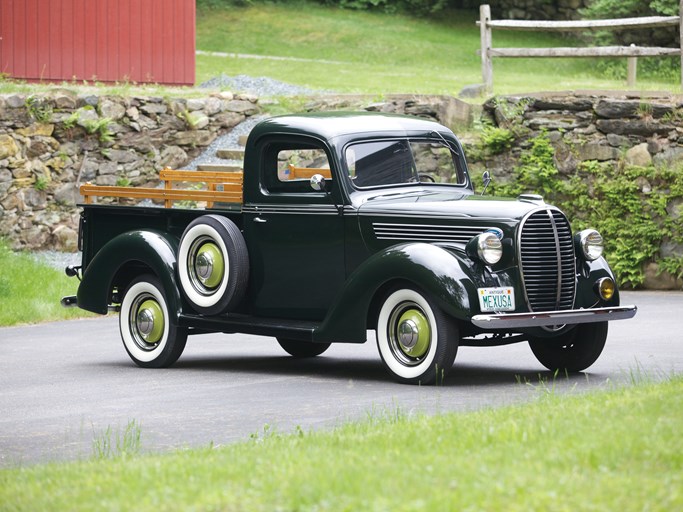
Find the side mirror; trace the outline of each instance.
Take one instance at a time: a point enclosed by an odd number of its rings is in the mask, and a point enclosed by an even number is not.
[[[326,192],[326,185],[325,178],[320,174],[314,174],[310,179],[310,185],[313,190],[319,192]]]
[[[482,178],[483,178],[483,183],[484,187],[481,194],[482,196],[485,194],[486,190],[489,185],[491,181],[491,177],[489,171],[487,170],[488,171],[484,171]]]

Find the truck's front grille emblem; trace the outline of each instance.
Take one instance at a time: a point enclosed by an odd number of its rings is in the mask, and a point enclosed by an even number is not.
[[[533,213],[524,221],[520,229],[520,241],[519,245],[521,268],[526,293],[531,311],[537,312],[572,309],[574,303],[576,278],[575,271],[575,260],[571,228],[566,218],[560,211],[553,209],[544,209]]]

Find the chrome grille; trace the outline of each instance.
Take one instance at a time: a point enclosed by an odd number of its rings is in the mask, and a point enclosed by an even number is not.
[[[388,223],[373,223],[373,228],[376,238],[380,240],[414,241],[427,242],[455,242],[464,244],[474,237],[482,233],[489,228],[485,227],[451,226],[445,225],[402,224]]]
[[[559,210],[545,209],[532,213],[523,223],[520,233],[520,261],[525,288],[530,310],[537,312],[572,309],[575,295],[575,260],[571,228],[566,218]]]

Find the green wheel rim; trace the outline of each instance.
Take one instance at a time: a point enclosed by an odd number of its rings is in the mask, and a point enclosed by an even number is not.
[[[412,358],[421,358],[427,353],[430,345],[431,331],[428,320],[421,310],[409,309],[402,314],[398,320],[397,327],[398,333],[397,338],[400,349],[408,356]]]
[[[158,343],[162,338],[165,326],[165,321],[163,311],[157,301],[152,299],[147,299],[139,305],[136,315],[136,329],[141,339],[146,343],[152,345]]]
[[[225,272],[225,260],[220,248],[213,242],[208,242],[201,245],[197,250],[192,262],[193,270],[193,274],[200,285],[200,289],[212,290],[218,287],[224,278]]]

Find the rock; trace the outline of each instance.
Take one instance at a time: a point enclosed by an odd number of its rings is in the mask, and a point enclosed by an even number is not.
[[[209,125],[209,120],[208,116],[203,113],[204,112],[192,112],[188,117],[188,123],[191,125],[192,129],[199,130],[203,129]]]
[[[259,108],[251,102],[243,100],[236,99],[231,101],[227,103],[226,108],[227,111],[243,114],[248,116],[257,114],[259,112]]]
[[[13,178],[13,176],[11,172],[5,169],[0,168],[0,183],[7,182],[11,182]]]
[[[131,107],[126,110],[126,114],[131,120],[136,121],[138,120],[140,114],[138,108],[133,106],[134,107]]]
[[[206,101],[204,110],[207,115],[211,116],[217,114],[223,110],[223,102],[219,99],[215,97],[209,97]]]
[[[214,122],[218,124],[222,128],[232,128],[244,121],[245,117],[244,115],[232,112],[224,112],[219,114],[214,117]]]
[[[186,105],[186,109],[191,112],[200,110],[204,110],[205,104],[204,100],[200,99],[190,98],[192,99],[188,99]]]
[[[122,163],[129,163],[134,161],[138,159],[138,156],[134,150],[124,150],[110,149],[104,152],[104,157],[113,162]]]
[[[15,130],[15,133],[26,137],[43,136],[47,137],[51,137],[54,131],[54,124],[44,123],[34,123],[28,127]]]
[[[22,95],[11,95],[6,98],[6,103],[7,107],[14,109],[24,107],[26,103],[26,97]]]
[[[624,136],[618,135],[611,133],[607,133],[606,137],[608,144],[614,147],[620,148],[623,147],[627,147],[631,145],[629,138]]]
[[[94,95],[89,95],[82,98],[83,103],[88,106],[95,107],[98,105],[99,101],[99,97]]]
[[[93,180],[97,174],[99,167],[99,163],[92,159],[88,159],[82,165],[79,169],[79,177],[82,182]]]
[[[643,287],[649,290],[678,290],[683,289],[683,280],[675,277],[667,272],[660,273],[658,263],[647,263],[644,269],[645,279],[643,285]]]
[[[34,226],[22,231],[20,235],[20,240],[25,247],[29,249],[36,249],[44,247],[49,238],[49,231],[47,227],[42,225],[38,226]]]
[[[34,210],[39,210],[47,208],[47,194],[43,191],[39,191],[33,188],[23,188],[19,193],[23,202],[25,206]]]
[[[458,97],[463,98],[477,98],[482,96],[486,93],[486,89],[484,84],[471,84],[463,87],[458,94]]]
[[[13,157],[19,152],[19,148],[15,141],[11,136],[3,133],[0,137],[0,161],[8,157]]]
[[[31,170],[30,163],[26,161],[22,161],[22,164],[17,166],[12,170],[12,174],[15,179],[20,179],[27,178],[31,176]]]
[[[54,245],[56,250],[70,253],[77,252],[78,248],[78,234],[76,230],[64,225],[60,225],[52,231],[52,235],[54,239]]]
[[[117,102],[113,101],[109,99],[104,99],[99,103],[99,108],[100,114],[104,117],[110,118],[114,121],[117,121],[124,117],[126,110],[125,106]]]
[[[77,119],[76,124],[84,128],[88,127],[94,122],[98,121],[99,117],[97,113],[94,108],[88,107],[82,107],[75,111],[77,114]]]
[[[545,99],[541,98],[532,100],[531,107],[536,110],[551,110],[574,111],[592,111],[593,107],[593,101],[586,99],[567,97],[569,98],[557,99]]]
[[[103,175],[116,174],[118,170],[118,167],[117,163],[110,161],[104,162],[98,167],[97,172],[98,175]]]
[[[74,206],[79,203],[83,201],[83,196],[81,196],[75,183],[68,183],[61,186],[55,190],[54,195],[54,201],[60,204],[70,206]]]
[[[222,91],[216,94],[219,97],[223,100],[230,101],[234,99],[234,95],[232,92],[228,91]]]
[[[641,143],[631,148],[626,152],[625,157],[625,162],[629,165],[633,166],[646,167],[650,166],[652,163],[652,158],[648,150],[648,143]]]
[[[614,160],[619,158],[619,150],[610,146],[597,143],[587,143],[582,145],[578,145],[576,148],[577,157],[580,161],[595,160],[599,161]]]
[[[556,167],[561,174],[568,175],[574,173],[578,166],[579,161],[574,154],[569,145],[561,141],[555,145],[554,162]]]
[[[96,185],[105,186],[114,186],[116,185],[118,180],[117,176],[113,175],[101,175],[96,177],[95,182]]]
[[[645,102],[637,100],[625,100],[601,99],[595,107],[595,113],[600,117],[610,119],[646,117],[660,118],[667,114],[671,113],[673,109],[671,106]]]
[[[63,94],[58,94],[53,97],[54,104],[56,109],[65,110],[72,110],[76,108],[77,104],[77,97],[73,95],[67,94],[61,93]]]
[[[653,157],[653,163],[657,166],[664,166],[671,167],[683,161],[683,147],[672,147],[659,153]]]
[[[38,157],[44,154],[53,152],[51,146],[42,140],[32,140],[28,146],[26,153],[27,157],[31,158]]]
[[[650,137],[656,134],[666,134],[674,128],[672,125],[659,123],[658,121],[632,120],[614,119],[599,119],[596,123],[598,129],[605,134],[610,133],[621,135],[637,135],[646,137]]]
[[[161,152],[159,164],[164,168],[178,169],[185,165],[188,159],[187,153],[181,148],[177,146],[168,146]]]
[[[174,138],[175,144],[183,146],[183,145],[194,146],[207,146],[216,138],[216,134],[205,130],[193,130],[189,131],[177,132]]]
[[[166,113],[168,109],[167,105],[160,103],[151,103],[153,104],[147,103],[149,104],[142,105],[139,109],[149,115],[156,115]]]

